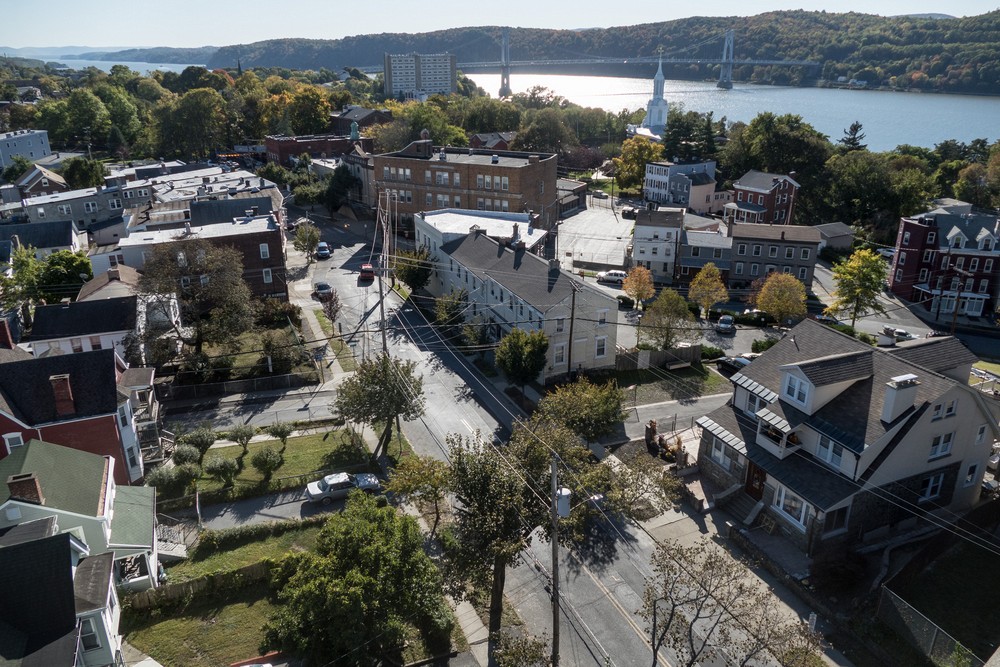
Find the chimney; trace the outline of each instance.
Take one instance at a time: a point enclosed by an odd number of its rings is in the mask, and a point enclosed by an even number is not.
[[[529,155],[529,164],[537,164],[541,158],[537,155]]]
[[[0,349],[13,349],[15,344],[13,340],[12,335],[8,321],[5,319],[0,319]]]
[[[920,384],[915,374],[907,374],[894,377],[887,383],[881,418],[884,423],[892,423],[898,418],[914,406],[917,389]]]
[[[516,240],[519,236],[519,226],[517,222],[513,223],[513,227],[512,238]]]
[[[785,230],[782,230],[781,233],[781,240],[785,240]]]
[[[891,327],[885,326],[879,334],[877,334],[877,347],[894,347],[896,342],[895,330]]]
[[[107,272],[108,282],[120,280],[120,271],[116,268],[109,268]]]
[[[70,376],[66,374],[50,376],[49,380],[52,387],[54,397],[57,416],[63,417],[75,414],[75,403],[73,397],[70,381]]]
[[[498,164],[499,162],[499,156],[495,154],[491,156],[491,163],[494,164]]]
[[[192,233],[191,228],[191,223],[189,222],[184,222],[184,230],[185,235],[189,235]]]
[[[549,263],[549,272],[550,274],[559,272],[560,267],[560,263],[558,259],[550,259],[548,263]]]
[[[470,234],[477,237],[483,234],[484,230],[477,225],[472,225],[470,228]]]
[[[44,500],[39,481],[35,472],[10,475],[7,480],[7,485],[9,490],[10,498],[12,499],[39,505],[44,505]]]

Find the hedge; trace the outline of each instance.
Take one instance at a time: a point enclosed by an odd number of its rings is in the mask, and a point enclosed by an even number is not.
[[[283,521],[257,524],[250,524],[222,530],[206,530],[201,533],[197,544],[192,552],[192,558],[201,559],[217,552],[238,547],[273,536],[278,536],[290,531],[299,530],[309,527],[323,525],[331,515],[325,514],[300,519],[291,519]]]
[[[702,345],[701,352],[701,358],[707,360],[713,360],[725,356],[725,351],[722,349],[717,347],[706,345]]]

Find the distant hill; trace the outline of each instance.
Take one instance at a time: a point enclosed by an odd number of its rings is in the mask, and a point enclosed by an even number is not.
[[[1000,93],[1000,10],[975,17],[955,18],[885,17],[856,13],[781,11],[746,17],[694,17],[667,22],[588,30],[553,30],[514,28],[509,32],[513,60],[653,56],[661,44],[669,57],[719,58],[724,31],[734,29],[737,59],[814,60],[823,63],[822,76],[830,80],[842,76],[880,84],[955,92]],[[210,68],[235,67],[238,59],[244,68],[258,66],[316,70],[381,64],[385,52],[455,53],[459,62],[494,61],[499,59],[500,26],[479,26],[416,34],[390,33],[354,36],[336,40],[281,39],[221,47],[206,61]],[[799,83],[803,73],[785,68],[737,66],[735,79],[777,83]],[[670,77],[700,79],[716,75],[719,67],[705,64],[670,68]]]
[[[956,17],[947,14],[937,13],[923,13],[921,14],[913,14],[899,15],[902,17],[916,18],[935,19],[952,19]]]
[[[195,48],[184,48],[162,47],[124,49],[116,51],[92,51],[80,53],[73,55],[62,55],[62,59],[73,60],[130,61],[138,62],[184,64],[207,64],[219,47],[206,46]]]

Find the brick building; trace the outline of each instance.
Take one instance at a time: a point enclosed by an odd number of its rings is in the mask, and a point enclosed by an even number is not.
[[[750,170],[733,184],[735,198],[723,207],[725,222],[778,224],[787,225],[792,224],[796,195],[800,185],[794,180],[795,172],[788,175],[776,175],[754,170]]]
[[[315,158],[324,158],[339,157],[352,152],[356,143],[360,143],[361,147],[368,152],[373,151],[373,139],[365,137],[361,137],[355,140],[348,135],[324,134],[326,135],[304,135],[296,136],[270,135],[265,138],[265,147],[268,160],[275,163],[286,167],[292,164],[292,159],[306,153]]]
[[[378,124],[390,123],[393,119],[392,111],[385,109],[371,109],[355,105],[346,105],[341,111],[331,113],[331,130],[336,135],[349,136],[352,131],[352,124],[357,123],[357,128],[363,128]]]
[[[537,227],[549,230],[558,218],[557,158],[555,154],[516,152],[484,152],[471,149],[435,148],[429,140],[420,140],[411,143],[402,151],[374,156],[375,187],[380,191],[389,190],[396,195],[400,220],[410,224],[417,212],[449,208],[510,212],[532,212]]]
[[[890,291],[904,299],[921,303],[928,311],[937,315],[957,314],[974,318],[994,312],[997,306],[997,287],[1000,280],[1000,220],[995,216],[971,214],[960,215],[938,209],[921,215],[902,219],[898,229],[895,252],[888,278]]]

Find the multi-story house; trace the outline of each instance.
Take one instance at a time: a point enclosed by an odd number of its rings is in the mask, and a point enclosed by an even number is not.
[[[16,180],[15,184],[19,191],[22,199],[26,199],[55,192],[66,192],[71,189],[62,176],[44,167],[36,165]]]
[[[500,132],[478,133],[470,135],[469,140],[469,145],[474,148],[489,150],[501,150],[505,151],[510,149],[517,135],[517,131],[508,131],[506,132]]]
[[[677,163],[669,161],[647,163],[643,185],[643,196],[646,201],[662,205],[682,207],[698,214],[719,213],[732,198],[732,192],[718,190],[716,178],[716,161],[711,161],[684,163]]]
[[[34,314],[29,345],[33,355],[37,357],[106,349],[113,349],[119,357],[125,358],[124,340],[126,336],[137,332],[137,296],[124,296],[100,300],[71,302],[36,307]]]
[[[304,153],[316,158],[331,158],[343,156],[353,151],[355,144],[359,144],[365,152],[371,152],[373,148],[373,139],[366,137],[353,137],[348,134],[340,135],[327,134],[323,135],[300,135],[296,136],[270,135],[265,137],[265,147],[268,160],[282,166],[289,166]]]
[[[375,191],[374,160],[373,156],[359,145],[355,145],[351,152],[343,155],[342,162],[356,179],[353,199],[364,206],[375,206]]]
[[[1000,220],[995,216],[968,213],[963,215],[938,210],[901,220],[896,239],[896,249],[888,276],[890,290],[902,298],[919,303],[936,316],[945,315],[960,315],[975,317],[994,312],[998,306],[997,291],[1000,280]]]
[[[5,664],[14,667],[119,667],[124,665],[119,631],[120,607],[113,574],[113,553],[91,555],[89,546],[71,532],[61,532],[53,516],[16,525],[0,533],[0,626],[4,627],[6,640],[0,654]]]
[[[629,266],[641,266],[651,271],[654,282],[667,283],[673,282],[681,230],[684,224],[685,210],[680,208],[662,208],[658,210],[645,209],[637,210],[632,242],[627,250],[626,261]]]
[[[116,462],[112,457],[93,454],[39,440],[31,440],[7,457],[0,460],[0,476],[6,483],[0,487],[0,530],[42,519],[55,518],[61,532],[77,529],[93,554],[113,553],[115,584],[139,590],[155,587],[158,582],[158,550],[155,532],[155,488],[146,486],[123,486],[115,481]]]
[[[754,170],[750,170],[733,183],[735,198],[723,207],[724,220],[728,223],[747,223],[792,224],[796,195],[800,185],[794,180],[795,172],[788,175],[776,175]]]
[[[47,130],[18,130],[0,133],[0,170],[4,169],[11,164],[14,156],[20,156],[32,161],[48,156],[51,152],[48,137]]]
[[[9,224],[0,225],[0,243],[10,244],[8,252],[12,252],[16,247],[34,247],[36,258],[41,259],[57,251],[64,250],[76,252],[87,248],[87,238],[85,232],[80,232],[72,221],[48,221],[44,222]]]
[[[440,246],[434,271],[426,289],[436,296],[462,290],[466,292],[469,306],[466,312],[466,320],[479,320],[489,327],[493,340],[499,340],[514,328],[530,331],[543,331],[549,339],[549,361],[538,380],[549,382],[578,372],[615,368],[618,304],[611,295],[584,282],[560,268],[557,260],[545,260],[527,251],[517,242],[513,248],[503,246],[480,229]]]
[[[806,285],[807,290],[811,288],[821,235],[817,228],[804,226],[730,223],[728,232],[732,240],[732,269],[729,276],[729,286],[733,289],[749,288],[752,282],[773,272],[792,274]]]
[[[457,92],[457,60],[455,55],[446,53],[438,54],[384,54],[384,91],[387,97],[421,98],[435,94],[448,95]]]
[[[685,229],[681,231],[680,252],[676,274],[675,283],[680,286],[688,286],[701,269],[708,263],[712,263],[719,269],[722,281],[728,285],[732,264],[732,249],[733,239],[722,234],[718,231],[706,231]]]
[[[732,378],[733,400],[696,421],[703,430],[697,459],[702,473],[722,490],[716,502],[729,503],[744,525],[766,524],[778,531],[809,556],[834,555],[860,542],[906,531],[928,516],[956,517],[977,504],[991,448],[1000,435],[997,407],[968,385],[968,372],[975,357],[953,338],[915,340],[917,351],[876,348],[815,321],[805,320]],[[935,369],[918,364],[925,359],[934,360]]]
[[[375,185],[378,190],[391,192],[398,204],[398,214],[403,224],[410,224],[417,212],[448,208],[509,212],[531,212],[536,227],[549,230],[558,218],[559,208],[557,181],[557,155],[516,152],[484,152],[471,149],[435,148],[429,139],[413,142],[401,151],[374,156]]]
[[[127,485],[141,481],[145,471],[131,395],[118,384],[126,368],[112,349],[11,360],[0,366],[0,459],[16,452],[31,439],[40,439],[115,460],[114,473],[118,484]]]
[[[415,241],[418,246],[424,246],[434,255],[442,245],[466,237],[474,228],[503,245],[519,245],[529,252],[541,255],[548,233],[533,227],[529,216],[525,213],[482,212],[457,209],[444,209],[436,211],[422,212],[415,217]]]
[[[220,223],[198,226],[188,225],[181,229],[162,229],[139,231],[119,240],[116,244],[96,248],[89,255],[95,276],[112,268],[112,262],[141,270],[153,249],[160,245],[202,239],[214,245],[234,248],[241,253],[244,279],[255,297],[288,300],[288,290],[285,259],[285,236],[274,215],[249,215],[233,219],[229,224]]]

